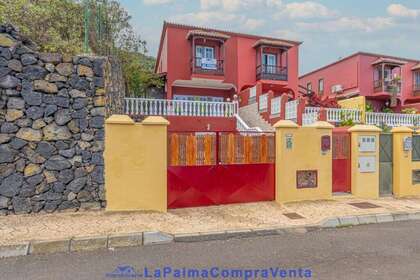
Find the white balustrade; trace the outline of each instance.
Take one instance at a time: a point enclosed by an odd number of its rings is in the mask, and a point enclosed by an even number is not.
[[[362,114],[360,110],[354,109],[330,108],[325,108],[327,120],[329,122],[335,123],[339,123],[345,120],[351,119],[355,123],[362,123]],[[319,120],[319,115],[321,108],[319,107],[306,107],[302,116],[302,121],[303,125],[309,125]]]
[[[321,108],[319,107],[305,107],[304,114],[303,112],[302,119],[302,125],[305,126],[310,125],[314,123],[319,120],[319,113]]]
[[[338,123],[342,121],[349,120],[351,119],[354,123],[361,123],[362,121],[362,113],[360,110],[356,109],[352,109],[334,108],[326,108],[327,120],[329,122],[333,122]]]
[[[420,122],[420,115],[416,114],[404,114],[388,113],[366,112],[366,123],[372,125],[376,125],[380,126],[385,125],[390,127],[405,126],[419,126]]]
[[[191,116],[214,117],[233,117],[238,111],[238,102],[220,102],[198,101],[162,99],[131,98],[125,98],[125,113],[129,115],[143,115],[147,116],[151,115],[166,116]]]

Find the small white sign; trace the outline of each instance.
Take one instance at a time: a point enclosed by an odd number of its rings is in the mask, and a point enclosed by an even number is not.
[[[359,136],[359,140],[358,138],[359,143],[358,144],[359,148],[359,152],[376,152],[376,136],[374,135],[370,135],[368,136]]]
[[[202,69],[213,70],[217,70],[217,61],[216,59],[208,58],[202,58],[201,61],[201,67]]]
[[[411,151],[412,149],[412,137],[405,137],[403,138],[403,142],[404,146],[403,147],[404,151]]]
[[[372,173],[376,172],[376,160],[375,156],[363,156],[359,157],[358,165],[359,169],[359,172],[364,173]]]

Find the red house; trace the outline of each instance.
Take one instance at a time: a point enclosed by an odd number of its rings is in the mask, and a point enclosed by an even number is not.
[[[286,93],[292,96],[296,95],[298,90],[298,54],[300,42],[212,29],[164,22],[157,58],[155,72],[165,76],[165,89],[166,99],[208,101],[231,101],[238,96],[241,106],[256,102],[260,108],[260,112],[270,114],[271,100]],[[278,107],[276,102],[273,108]],[[276,110],[274,115],[279,114]]]
[[[319,95],[335,96],[339,99],[344,99],[357,96],[365,96],[369,104],[372,105],[375,111],[381,111],[385,108],[391,107],[395,111],[399,111],[403,108],[415,108],[420,109],[420,60],[417,60],[370,53],[359,52],[304,75],[299,78],[299,85],[308,89]]]

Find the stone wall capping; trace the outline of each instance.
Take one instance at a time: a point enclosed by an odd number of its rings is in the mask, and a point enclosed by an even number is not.
[[[320,129],[333,129],[334,127],[333,125],[325,121],[316,121],[316,122],[308,126],[309,127],[314,127]]]
[[[276,128],[297,128],[300,126],[294,122],[290,120],[281,120],[279,121],[275,124],[274,125],[273,127]]]
[[[129,116],[125,115],[113,115],[106,119],[106,123],[109,124],[122,124],[131,125],[135,124],[134,120],[132,120]]]
[[[401,126],[399,127],[395,127],[391,129],[391,133],[412,133],[414,132],[413,129],[412,129],[408,127]]]
[[[169,125],[169,121],[164,118],[160,116],[150,116],[146,118],[142,121],[143,126],[144,125],[163,125],[167,126]]]
[[[382,132],[382,130],[376,126],[372,125],[361,125],[359,124],[354,126],[347,130],[350,132]]]

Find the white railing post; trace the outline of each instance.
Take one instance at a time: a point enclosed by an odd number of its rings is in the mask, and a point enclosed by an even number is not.
[[[171,116],[175,115],[179,116],[218,117],[234,117],[238,112],[238,101],[228,102],[218,102],[200,101],[178,100],[155,99],[137,98],[125,98],[124,103],[124,110],[126,114],[133,115],[154,115]]]

